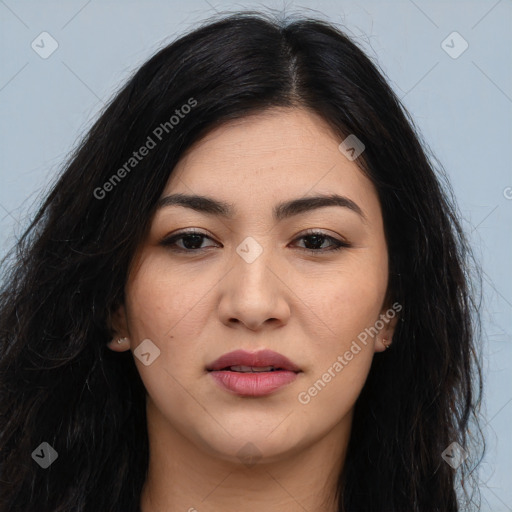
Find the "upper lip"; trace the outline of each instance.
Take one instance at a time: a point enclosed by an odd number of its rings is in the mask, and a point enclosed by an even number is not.
[[[269,350],[263,350],[256,352],[248,352],[244,350],[237,350],[225,354],[207,366],[207,371],[216,371],[235,366],[262,367],[271,366],[285,370],[296,372],[301,371],[299,367],[293,363],[286,357],[276,352]]]

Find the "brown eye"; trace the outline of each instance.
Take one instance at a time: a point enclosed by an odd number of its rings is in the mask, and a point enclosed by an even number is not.
[[[161,241],[160,245],[164,246],[178,252],[199,252],[207,247],[201,247],[205,239],[212,239],[205,234],[197,231],[186,231],[171,236]],[[180,241],[182,246],[176,244]]]
[[[345,247],[350,247],[350,244],[340,240],[321,232],[314,231],[305,234],[295,240],[307,240],[304,247],[301,249],[311,252],[327,252],[339,250]],[[326,240],[331,243],[331,248],[322,248]]]

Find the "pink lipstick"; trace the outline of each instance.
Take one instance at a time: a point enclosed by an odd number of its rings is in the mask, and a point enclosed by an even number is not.
[[[216,383],[224,389],[241,396],[259,397],[268,395],[295,380],[301,371],[299,367],[284,356],[268,349],[253,353],[242,350],[238,350],[223,355],[206,368]]]

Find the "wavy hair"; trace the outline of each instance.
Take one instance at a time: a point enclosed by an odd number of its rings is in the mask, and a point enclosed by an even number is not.
[[[146,392],[130,352],[114,353],[106,347],[111,337],[110,314],[123,302],[124,289],[132,258],[148,230],[158,200],[175,165],[190,146],[221,123],[276,107],[304,108],[321,115],[341,141],[352,133],[365,144],[365,151],[356,162],[375,185],[381,205],[389,254],[389,294],[404,307],[393,338],[393,348],[374,358],[367,381],[357,401],[347,456],[337,487],[338,511],[448,512],[478,508],[478,492],[472,479],[479,460],[478,417],[482,384],[478,347],[480,321],[474,286],[477,267],[460,224],[458,210],[442,166],[435,164],[415,125],[376,64],[342,30],[324,20],[303,17],[281,19],[251,10],[210,20],[160,50],[139,68],[114,96],[67,161],[26,230],[4,260],[0,300],[0,512],[139,512],[141,491],[146,478],[149,459],[145,405]],[[113,178],[158,126],[168,126],[159,143],[117,182]],[[471,456],[455,471],[440,455],[451,442],[458,442]],[[43,441],[48,443],[59,453],[56,461],[44,470],[30,456]],[[197,104],[170,129],[170,118],[193,97]]]

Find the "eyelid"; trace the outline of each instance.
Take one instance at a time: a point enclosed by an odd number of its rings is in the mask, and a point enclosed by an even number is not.
[[[327,230],[324,230],[320,228],[309,228],[304,231],[300,233],[299,234],[295,239],[310,235],[314,235],[319,234],[325,236],[325,237],[334,239],[340,242],[340,243],[344,243],[348,244],[349,242],[345,238],[338,234],[334,235],[335,234],[330,234],[331,232],[327,232]]]

